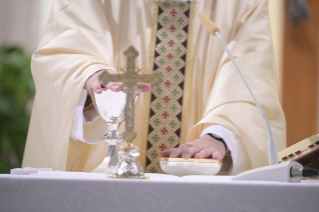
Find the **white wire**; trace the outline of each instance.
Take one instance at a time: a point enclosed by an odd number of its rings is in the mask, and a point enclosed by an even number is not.
[[[264,112],[253,93],[244,77],[238,66],[229,50],[219,33],[217,30],[215,33],[219,39],[223,46],[229,57],[233,63],[238,72],[246,86],[250,93],[256,105],[264,119],[266,123],[269,133],[270,138],[269,139],[268,148],[269,164],[272,165],[273,165],[278,163],[277,151],[275,141],[273,137],[272,131],[268,120],[267,117]]]

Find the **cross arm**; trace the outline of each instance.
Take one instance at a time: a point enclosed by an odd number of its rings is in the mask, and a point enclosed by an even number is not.
[[[110,82],[115,82],[134,83],[134,84],[141,83],[145,83],[150,84],[154,86],[158,86],[162,81],[163,83],[163,77],[158,73],[154,73],[150,75],[146,74],[139,75],[134,73],[135,74],[109,74],[109,73],[105,71],[101,74],[100,74],[98,78],[102,85],[104,85],[104,86]]]

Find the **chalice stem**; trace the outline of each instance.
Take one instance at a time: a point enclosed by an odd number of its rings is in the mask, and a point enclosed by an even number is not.
[[[119,158],[117,152],[117,144],[115,141],[114,144],[109,144],[109,147],[108,152],[105,159],[108,161],[107,166],[104,173],[111,174],[112,174],[116,167],[119,162]]]
[[[115,140],[112,144],[109,144],[109,148],[107,153],[103,161],[97,168],[92,171],[94,173],[101,173],[112,174],[114,171],[117,165],[120,161],[118,155],[117,144]]]

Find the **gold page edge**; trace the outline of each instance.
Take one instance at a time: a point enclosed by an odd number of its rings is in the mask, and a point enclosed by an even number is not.
[[[220,163],[218,164],[222,163],[222,160],[206,159],[198,159],[192,158],[188,159],[178,158],[174,158],[160,157],[159,160],[160,161],[178,162],[189,162],[206,163]]]

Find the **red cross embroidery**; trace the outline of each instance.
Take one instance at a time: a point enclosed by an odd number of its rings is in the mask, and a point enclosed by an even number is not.
[[[162,116],[165,120],[166,119],[169,117],[169,113],[166,111],[165,110],[162,114]]]
[[[173,23],[169,28],[171,32],[174,32],[176,29],[175,25]]]
[[[170,39],[172,40],[169,40],[168,44],[170,44],[168,45],[172,47],[174,44],[175,46],[175,44],[174,40]]]
[[[167,103],[171,100],[169,96],[167,95],[165,95],[165,97],[163,99],[165,103]]]
[[[163,151],[167,149],[166,145],[163,143],[159,146],[159,148],[162,152]]]
[[[167,55],[165,56],[170,60],[175,57],[170,53]]]
[[[171,73],[173,69],[172,68],[169,64],[165,69],[168,73]]]
[[[175,9],[172,9],[170,12],[171,15],[174,16],[178,13],[177,12]]]
[[[167,88],[171,86],[173,84],[168,80],[167,79],[164,83],[164,84]]]

